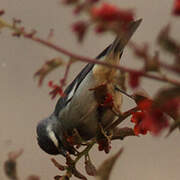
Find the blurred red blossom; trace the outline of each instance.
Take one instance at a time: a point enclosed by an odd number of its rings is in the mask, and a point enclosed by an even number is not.
[[[138,108],[142,111],[150,109],[151,105],[152,107],[152,102],[154,102],[150,99],[144,98],[146,99],[141,100],[138,104]]]
[[[123,21],[121,22],[127,23],[133,20],[134,14],[132,11],[133,10],[124,10],[120,9],[117,7],[113,5],[106,3],[104,3],[100,6],[102,7],[97,8],[97,7],[92,8],[91,13],[92,17],[95,19],[105,21]]]
[[[178,16],[180,16],[180,0],[176,0],[174,1],[173,12],[172,10],[173,15]]]
[[[164,128],[168,127],[169,123],[168,122],[167,116],[163,112],[161,109],[155,108],[157,109],[150,109],[149,111],[145,112],[145,116],[146,115],[143,121],[143,126],[146,128],[155,135],[158,135]]]
[[[133,88],[135,88],[139,86],[139,84],[141,73],[134,72],[130,72],[129,75],[129,85]]]
[[[137,135],[142,134],[146,134],[147,133],[147,129],[145,127],[144,128],[143,121],[145,117],[145,113],[143,112],[136,112],[132,114],[131,122],[135,123],[134,130],[134,134]]]
[[[0,16],[4,14],[6,12],[4,10],[0,10]]]
[[[154,135],[158,135],[161,131],[169,125],[168,120],[165,114],[162,109],[155,107],[153,107],[153,101],[149,99],[144,99],[138,103],[138,107],[140,111],[133,113],[130,121],[135,123],[134,130],[135,135],[144,134],[148,133],[146,132],[148,131],[152,132]]]
[[[106,30],[106,28],[101,25],[97,25],[95,28],[95,32],[98,33],[104,33]]]
[[[53,81],[49,81],[48,86],[54,90],[50,91],[50,93],[49,93],[52,97],[53,100],[57,95],[58,93],[60,96],[64,96],[65,95],[61,86],[58,85],[53,83]]]
[[[82,21],[78,21],[72,25],[72,29],[74,33],[76,33],[77,36],[80,43],[82,41],[87,30],[88,25],[87,24],[86,22]]]

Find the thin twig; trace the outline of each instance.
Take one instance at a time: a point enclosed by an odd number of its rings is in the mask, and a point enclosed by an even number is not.
[[[105,128],[105,130],[109,130],[113,129],[118,126],[121,122],[131,115],[132,113],[137,111],[138,109],[138,107],[135,107],[125,112],[120,116],[119,117],[116,121]]]
[[[24,38],[31,39],[31,40],[39,43],[57,51],[66,55],[77,60],[88,63],[97,64],[105,66],[110,68],[114,68],[120,70],[124,72],[132,73],[136,73],[147,78],[154,79],[158,81],[166,82],[166,83],[168,82],[177,86],[180,86],[180,82],[169,78],[156,76],[157,75],[147,74],[144,72],[132,69],[118,65],[110,64],[106,62],[102,61],[98,61],[97,59],[94,59],[82,56],[71,52],[63,48],[48,41],[35,36],[35,33],[29,33],[25,32],[24,28],[18,28],[3,21],[4,25],[14,31],[19,35],[20,34],[24,36]]]
[[[175,85],[180,86],[180,82],[175,80],[163,77],[156,76],[151,74],[147,74],[144,72],[132,69],[118,65],[110,64],[106,62],[100,61],[99,61],[96,59],[94,59],[78,55],[67,50],[61,47],[51,43],[38,37],[30,36],[28,36],[24,35],[24,37],[40,43],[53,49],[68,56],[75,58],[75,59],[80,61],[89,63],[102,65],[106,66],[110,68],[114,68],[120,70],[124,72],[135,73],[139,74],[147,78],[153,79],[164,82],[168,82]]]

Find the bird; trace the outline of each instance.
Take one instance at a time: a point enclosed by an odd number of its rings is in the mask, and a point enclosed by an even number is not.
[[[64,92],[65,96],[60,97],[56,104],[55,108],[52,114],[48,117],[40,121],[37,125],[36,131],[37,135],[37,141],[41,149],[47,153],[51,155],[62,155],[66,157],[67,153],[74,154],[76,153],[76,149],[73,146],[68,140],[72,137],[74,133],[77,133],[81,140],[81,141],[86,142],[90,140],[95,137],[100,129],[105,127],[109,124],[112,123],[117,116],[111,109],[99,105],[99,98],[104,92],[110,94],[113,101],[113,105],[116,112],[120,111],[121,106],[122,102],[122,93],[117,90],[116,85],[118,86],[118,79],[121,75],[120,71],[114,68],[110,68],[99,64],[88,63],[75,78],[67,87]],[[123,33],[118,34],[114,41],[99,54],[96,58],[99,61],[106,62],[114,65],[118,65],[122,56],[123,51],[129,40],[137,29],[141,23],[142,19],[141,19],[130,22]]]

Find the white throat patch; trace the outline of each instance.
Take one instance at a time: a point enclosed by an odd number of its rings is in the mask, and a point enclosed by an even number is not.
[[[47,126],[46,130],[47,130],[49,138],[50,138],[56,147],[59,147],[59,144],[54,132],[52,131],[52,127],[51,126]]]

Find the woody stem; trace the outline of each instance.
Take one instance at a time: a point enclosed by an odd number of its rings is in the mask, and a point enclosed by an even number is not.
[[[121,122],[131,115],[132,113],[137,111],[138,109],[138,107],[135,107],[125,112],[121,115],[119,117],[116,121],[105,128],[105,130],[109,130],[113,129],[118,126]]]
[[[79,153],[78,157],[74,160],[74,164],[76,164],[79,160],[79,159],[85,155],[89,155],[88,154],[90,150],[96,142],[96,140],[92,140],[88,145],[83,151]]]
[[[23,35],[23,37],[39,43],[48,47],[55,50],[56,51],[66,55],[80,61],[93,64],[97,64],[109,67],[110,68],[114,68],[120,70],[124,72],[132,73],[136,73],[146,78],[155,79],[155,80],[173,84],[177,86],[180,86],[180,82],[166,77],[162,77],[150,74],[148,74],[145,72],[140,71],[129,68],[123,66],[111,64],[103,61],[99,61],[96,59],[94,59],[82,56],[79,55],[71,52],[59,46],[52,43],[47,40],[42,39],[36,36],[32,33],[29,33],[25,32],[25,30],[14,26],[5,22],[1,19],[0,20],[2,24],[3,22],[4,27],[6,27],[21,35]]]

